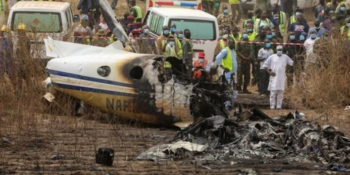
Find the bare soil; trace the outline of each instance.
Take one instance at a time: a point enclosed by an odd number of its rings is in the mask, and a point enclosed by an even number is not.
[[[209,162],[204,165],[200,165],[192,158],[181,160],[155,162],[149,161],[135,161],[136,156],[147,149],[155,145],[168,142],[179,130],[175,128],[165,128],[115,119],[110,119],[107,115],[96,112],[94,114],[81,117],[52,115],[40,112],[34,113],[25,112],[19,106],[14,109],[0,109],[0,174],[72,174],[76,175],[85,174],[219,174],[237,174],[239,170],[250,168],[256,170],[257,174],[270,175],[276,174],[285,175],[297,175],[308,174],[312,175],[329,174],[326,165],[311,163],[288,163],[283,160],[274,159],[265,161],[258,158],[247,160],[230,160]],[[322,124],[330,124],[336,126],[349,137],[350,133],[350,112],[341,110],[323,113],[312,110],[300,109],[300,111],[305,113],[308,120]],[[116,151],[113,165],[108,167],[94,163],[96,150],[101,147],[110,147]],[[264,110],[268,115],[273,116],[285,115],[295,110]],[[126,10],[126,1],[120,0],[116,10],[117,15],[121,16]],[[248,100],[259,98],[254,94],[245,96]],[[142,0],[136,2],[143,4]],[[256,88],[251,87],[252,92]]]

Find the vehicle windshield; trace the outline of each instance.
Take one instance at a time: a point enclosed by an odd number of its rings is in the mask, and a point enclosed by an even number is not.
[[[15,30],[17,25],[22,23],[26,26],[26,30],[34,32],[45,33],[57,33],[61,32],[62,28],[61,26],[62,26],[60,17],[59,13],[41,12],[16,12],[14,13],[14,17],[12,20],[11,30]]]
[[[191,32],[191,37],[192,39],[211,40],[216,39],[215,23],[212,21],[196,20],[176,19],[171,19],[169,23],[169,26],[174,23],[176,26],[177,30],[181,30],[184,31],[185,29],[189,29]]]

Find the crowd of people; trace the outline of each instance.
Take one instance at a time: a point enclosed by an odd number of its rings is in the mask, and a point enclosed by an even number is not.
[[[259,95],[270,97],[271,109],[281,109],[285,84],[292,85],[294,81],[299,81],[300,76],[307,67],[312,67],[318,64],[318,56],[324,51],[322,47],[336,34],[346,39],[350,39],[350,12],[344,0],[319,0],[319,5],[315,8],[313,25],[309,26],[310,22],[304,17],[302,9],[298,8],[292,9],[296,0],[281,0],[282,5],[272,4],[267,0],[257,1],[254,11],[247,12],[247,19],[241,20],[242,10],[240,0],[229,0],[229,6],[220,4],[220,1],[203,1],[203,10],[217,16],[220,33],[220,38],[217,42],[214,58],[210,58],[202,52],[198,54],[198,58],[193,60],[194,53],[190,34],[195,31],[177,29],[176,25],[163,26],[161,36],[155,38],[151,36],[149,26],[142,24],[142,9],[137,5],[135,0],[128,0],[130,11],[125,13],[124,17],[120,20],[131,41],[126,44],[125,51],[162,55],[167,57],[173,56],[183,60],[188,71],[186,76],[193,82],[202,80],[209,81],[224,81],[241,94],[252,94],[248,89],[248,85],[257,86]],[[100,20],[100,13],[79,3],[78,8],[81,12],[80,23],[74,30],[74,42],[79,43],[104,47],[116,41],[115,37],[104,20]],[[1,30],[0,37],[8,30],[4,26]],[[2,45],[0,53],[4,54],[4,39]],[[110,6],[115,7],[116,1]],[[222,7],[220,14],[218,8]],[[242,22],[242,26],[238,25]]]

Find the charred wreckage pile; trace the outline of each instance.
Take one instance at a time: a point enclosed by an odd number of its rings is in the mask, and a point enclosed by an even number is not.
[[[278,159],[282,159],[291,162],[319,162],[325,164],[345,164],[349,163],[350,153],[350,140],[346,137],[334,127],[327,125],[323,126],[317,125],[305,120],[297,111],[295,114],[290,113],[286,116],[271,118],[257,108],[253,108],[240,114],[236,119],[227,118],[219,115],[203,119],[181,131],[167,144],[157,145],[142,153],[137,158],[137,160],[153,160],[153,161],[181,159],[189,155],[195,159],[200,161],[211,160],[227,160],[235,158],[240,159],[249,159],[255,157]]]

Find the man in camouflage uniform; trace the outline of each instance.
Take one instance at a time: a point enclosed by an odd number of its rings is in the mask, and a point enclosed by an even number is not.
[[[250,56],[252,63],[252,75],[253,73],[252,85],[257,85],[259,81],[259,72],[260,66],[258,61],[257,60],[258,51],[263,47],[263,44],[262,44],[266,38],[266,29],[262,28],[260,28],[259,33],[255,38],[254,42],[255,43],[251,45],[251,56]]]
[[[218,21],[219,29],[220,33],[222,33],[224,29],[225,26],[229,26],[232,29],[233,26],[235,26],[234,21],[231,14],[229,14],[229,11],[226,5],[223,5],[222,10],[223,8],[223,12],[219,15],[217,19]]]
[[[239,93],[242,93],[251,94],[251,92],[249,92],[247,88],[250,82],[250,66],[251,62],[250,55],[251,57],[250,51],[251,53],[251,47],[252,47],[250,43],[248,43],[249,42],[248,33],[247,31],[244,31],[242,35],[242,39],[239,41],[243,41],[237,44],[237,48],[238,64],[238,80],[237,89]],[[242,84],[243,86],[243,92],[242,89]],[[244,43],[244,42],[248,42],[247,43]]]

